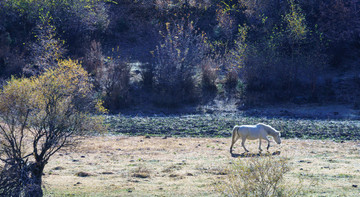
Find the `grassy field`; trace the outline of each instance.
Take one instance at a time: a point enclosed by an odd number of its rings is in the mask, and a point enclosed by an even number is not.
[[[229,166],[236,160],[246,160],[254,158],[240,156],[243,151],[242,147],[238,143],[234,151],[240,157],[232,157],[229,152],[230,138],[165,137],[133,136],[114,135],[116,136],[109,136],[97,136],[83,138],[79,146],[62,150],[51,159],[45,170],[44,182],[47,196],[220,196],[220,193],[216,192],[216,184],[226,179]],[[351,141],[335,142],[331,140],[289,139],[284,139],[281,145],[273,143],[269,151],[281,153],[270,157],[287,157],[292,170],[286,176],[286,181],[290,187],[297,187],[300,179],[304,185],[302,188],[304,196],[360,196],[360,141]],[[258,141],[247,141],[247,147],[252,153],[257,153]]]
[[[224,113],[226,114],[214,115],[209,114],[205,115],[185,115],[163,116],[153,116],[149,117],[139,116],[132,117],[117,115],[119,116],[107,116],[106,121],[109,126],[110,132],[114,134],[123,134],[133,136],[141,135],[160,136],[166,135],[180,137],[230,137],[232,129],[234,125],[249,124],[254,124],[262,122],[270,125],[282,132],[282,137],[289,138],[318,139],[332,139],[337,141],[346,140],[360,140],[360,121],[356,120],[325,120],[307,119],[275,118],[245,116],[240,114]]]
[[[301,182],[301,196],[360,196],[360,122],[353,120],[321,120],[248,117],[240,115],[223,114],[216,115],[153,116],[149,117],[137,116],[106,116],[106,121],[109,126],[109,132],[103,136],[92,136],[81,138],[79,146],[62,150],[53,156],[45,170],[44,183],[47,196],[218,196],[222,195],[216,190],[218,184],[228,179],[229,170],[235,161],[262,158],[266,155],[258,156],[258,141],[247,141],[247,147],[253,154],[249,156],[241,154],[243,150],[239,141],[235,146],[235,155],[230,155],[229,151],[231,131],[234,124],[254,124],[258,122],[268,123],[282,132],[283,142],[280,146],[273,142],[270,149],[271,153],[280,153],[269,157],[280,157],[287,158],[291,169],[285,176],[285,180],[289,188],[297,188]],[[267,143],[263,143],[264,149]]]

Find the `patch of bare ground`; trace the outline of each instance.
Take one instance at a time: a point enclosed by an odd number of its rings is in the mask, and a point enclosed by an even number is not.
[[[103,136],[101,137],[90,137],[83,139],[78,147],[60,151],[52,159],[46,167],[44,179],[46,195],[51,196],[63,196],[67,195],[84,196],[221,196],[216,191],[214,184],[227,178],[227,169],[234,160],[245,160],[251,157],[258,157],[258,141],[247,141],[247,148],[255,154],[244,155],[240,143],[235,145],[234,156],[229,153],[230,138],[183,138],[145,137]],[[276,157],[280,156],[288,158],[292,169],[285,177],[290,187],[296,187],[299,179],[305,184],[303,188],[305,196],[358,196],[360,192],[360,141],[346,141],[339,143],[328,140],[308,140],[284,139],[282,145],[272,144],[270,157]],[[79,177],[79,173],[89,175]],[[266,156],[265,152],[259,156]]]

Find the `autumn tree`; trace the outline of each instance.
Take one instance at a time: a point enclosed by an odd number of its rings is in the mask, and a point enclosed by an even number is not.
[[[102,106],[102,102],[95,99],[91,96],[92,88],[88,74],[81,66],[78,62],[70,60],[63,60],[58,63],[57,67],[46,69],[45,72],[37,77],[27,78],[13,78],[5,84],[0,92],[0,161],[4,164],[1,170],[0,177],[0,196],[43,196],[42,187],[42,177],[45,166],[48,162],[52,155],[62,148],[69,145],[74,144],[75,140],[74,136],[95,128],[97,122],[90,117],[89,112],[95,110],[104,112],[106,110]],[[13,177],[12,179],[6,179],[9,175]]]
[[[37,71],[43,72],[45,69],[56,66],[57,60],[61,58],[65,52],[64,46],[64,41],[57,37],[56,28],[52,23],[53,19],[49,12],[48,12],[43,15],[42,14],[39,16],[39,20],[34,32],[36,38],[36,42],[32,44],[31,48],[33,61],[33,66],[36,68],[32,68],[32,72],[39,72]]]

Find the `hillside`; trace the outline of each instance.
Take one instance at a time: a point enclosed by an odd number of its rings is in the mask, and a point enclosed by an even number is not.
[[[359,3],[355,1],[327,0],[306,1],[298,0],[281,1],[219,0],[153,0],[130,0],[50,1],[11,0],[0,3],[0,78],[5,82],[11,75],[28,77],[39,74],[47,68],[55,66],[59,60],[69,58],[81,61],[82,65],[91,75],[96,95],[105,101],[105,106],[113,112],[138,106],[153,107],[182,108],[184,104],[195,106],[205,106],[223,102],[233,104],[240,108],[284,104],[345,104],[359,110],[360,81],[359,68]]]

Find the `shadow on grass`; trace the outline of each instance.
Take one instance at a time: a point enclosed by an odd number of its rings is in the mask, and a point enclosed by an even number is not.
[[[272,153],[269,152],[265,153],[253,153],[245,152],[240,154],[232,153],[231,154],[232,157],[237,158],[243,158],[258,157],[267,156],[276,155],[280,155],[281,151],[276,151]]]

